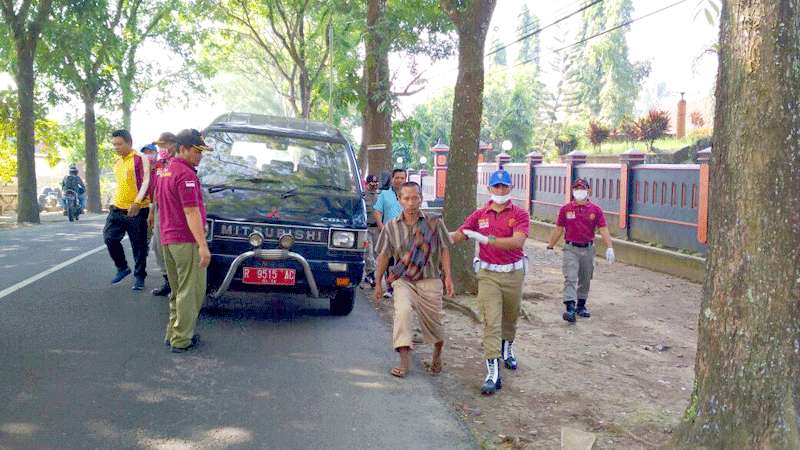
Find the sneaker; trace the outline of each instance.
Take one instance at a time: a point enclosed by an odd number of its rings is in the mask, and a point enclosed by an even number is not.
[[[562,315],[563,320],[572,323],[576,322],[576,318],[575,303],[574,301],[565,302],[566,307],[566,311]]]
[[[514,353],[512,343],[513,345],[513,341],[503,340],[501,346],[501,352],[505,367],[510,370],[517,370],[517,360]]]
[[[112,280],[111,283],[113,285],[119,284],[124,278],[131,274],[131,272],[130,268],[126,268],[126,269],[118,271],[117,273]]]
[[[393,297],[393,293],[391,291],[387,291],[383,293],[383,297],[388,299]]]
[[[373,273],[369,273],[364,277],[364,281],[374,288],[375,286],[375,280],[374,275]]]
[[[171,292],[171,288],[168,280],[165,276],[164,278],[164,282],[161,287],[152,290],[151,293],[154,296],[168,296]]]
[[[486,361],[487,375],[483,384],[481,387],[481,394],[486,395],[491,395],[502,388],[502,383],[500,374],[499,359],[490,359]]]
[[[136,277],[132,288],[133,291],[140,291],[144,289],[145,279],[142,277]]]

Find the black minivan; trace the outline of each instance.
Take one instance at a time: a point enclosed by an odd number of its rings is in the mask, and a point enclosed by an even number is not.
[[[359,172],[353,148],[337,129],[325,124],[306,120],[241,113],[229,113],[217,118],[203,132],[206,143],[213,149],[205,155],[198,169],[208,214],[208,240],[212,257],[208,272],[208,292],[211,297],[218,297],[228,291],[283,292],[330,298],[330,312],[335,315],[347,315],[353,309],[355,290],[363,274],[367,224]]]

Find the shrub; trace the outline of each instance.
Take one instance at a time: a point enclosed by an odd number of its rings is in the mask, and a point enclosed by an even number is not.
[[[587,130],[586,135],[592,145],[594,146],[596,151],[602,144],[602,143],[608,140],[611,130],[599,123],[593,121],[590,122]]]
[[[647,115],[643,116],[634,123],[634,132],[637,139],[647,143],[649,151],[653,151],[653,144],[655,140],[665,135],[670,130],[670,114],[666,111],[653,109],[649,111]]]
[[[710,140],[713,134],[713,130],[710,128],[696,128],[690,132],[688,136],[691,140],[696,142],[704,140]]]
[[[690,114],[690,120],[693,127],[697,129],[702,128],[703,128],[705,124],[705,120],[702,115],[699,111],[695,111]]]
[[[554,139],[554,145],[557,147],[559,155],[563,155],[568,153],[576,149],[578,145],[578,137],[575,132],[571,130],[567,127],[564,127],[557,135]]]

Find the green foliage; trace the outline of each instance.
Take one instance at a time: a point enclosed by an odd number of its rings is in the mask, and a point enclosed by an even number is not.
[[[540,72],[540,38],[537,33],[521,41],[520,49],[517,58],[519,63],[525,62],[531,68],[534,73]],[[540,23],[539,18],[531,13],[526,3],[522,8],[522,12],[520,18],[520,23],[518,29],[518,33],[522,35],[530,33],[536,30],[540,27]]]
[[[625,115],[632,113],[642,82],[650,72],[649,63],[632,63],[628,58],[628,49],[625,36],[630,27],[624,27],[589,40],[578,49],[577,64],[572,67],[569,76],[572,94],[575,98],[574,102],[583,118],[595,117],[616,127]],[[608,0],[584,11],[581,28],[578,38],[585,39],[605,30],[630,20],[633,9],[633,0]]]
[[[493,56],[493,62],[495,66],[507,66],[507,48],[500,48],[505,45],[501,40],[496,37],[493,42],[491,49],[495,52]]]
[[[707,128],[697,128],[691,131],[688,135],[688,137],[695,141],[708,140],[712,139],[713,135],[713,131],[711,128]]]
[[[409,118],[395,122],[399,125],[393,124],[393,149],[398,148],[410,147],[410,156],[412,161],[418,161],[420,156],[425,156],[429,161],[433,160],[429,149],[439,142],[450,144],[453,101],[453,89],[447,89],[433,96],[424,104],[417,107]],[[393,155],[394,158],[403,155]],[[410,138],[411,145],[407,144]]]
[[[579,137],[582,133],[580,127],[576,125],[563,125],[554,137],[554,144],[557,149],[559,155],[564,155],[578,148],[579,142]]]
[[[513,71],[501,69],[488,74],[484,88],[484,102],[481,131],[481,141],[491,143],[494,149],[500,149],[503,141],[509,139],[512,143],[512,149],[510,153],[515,160],[520,160],[530,151],[539,126],[536,120],[541,103],[541,95],[542,87],[535,75],[521,66]]]
[[[17,174],[16,127],[18,116],[16,92],[12,91],[0,91],[0,183],[9,183]],[[37,143],[37,153],[44,153],[50,166],[54,166],[60,161],[58,147],[65,145],[66,137],[62,128],[56,121],[40,118],[35,121],[34,126]],[[41,107],[37,109],[36,117],[44,117],[44,111]]]
[[[86,152],[84,142],[84,122],[83,118],[68,117],[62,127],[62,137],[61,146],[63,147],[65,159],[70,163],[75,163],[86,160]],[[96,131],[98,147],[98,162],[101,170],[111,168],[115,160],[115,153],[111,144],[110,137],[111,133],[115,130],[121,128],[121,124],[110,120],[102,116],[96,117]]]
[[[649,150],[653,151],[653,142],[657,139],[665,135],[670,130],[670,114],[666,111],[653,109],[634,123],[634,131],[638,140],[648,143]]]

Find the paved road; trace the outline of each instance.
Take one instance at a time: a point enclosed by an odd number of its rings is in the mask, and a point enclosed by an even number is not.
[[[391,330],[375,315],[366,298],[359,298],[353,314],[343,318],[328,316],[325,306],[285,298],[269,303],[250,297],[229,298],[206,305],[197,328],[203,339],[199,350],[187,355],[172,355],[162,344],[166,312],[165,300],[130,290],[131,279],[116,288],[108,284],[113,272],[107,252],[100,250],[0,299],[0,449],[96,448],[209,449],[236,448],[326,449],[345,448],[474,448],[478,446],[436,392],[426,376],[418,373],[406,380],[396,380],[386,374],[395,358],[388,349]],[[101,220],[0,231],[0,291],[101,244]],[[152,259],[147,289],[158,284]]]

